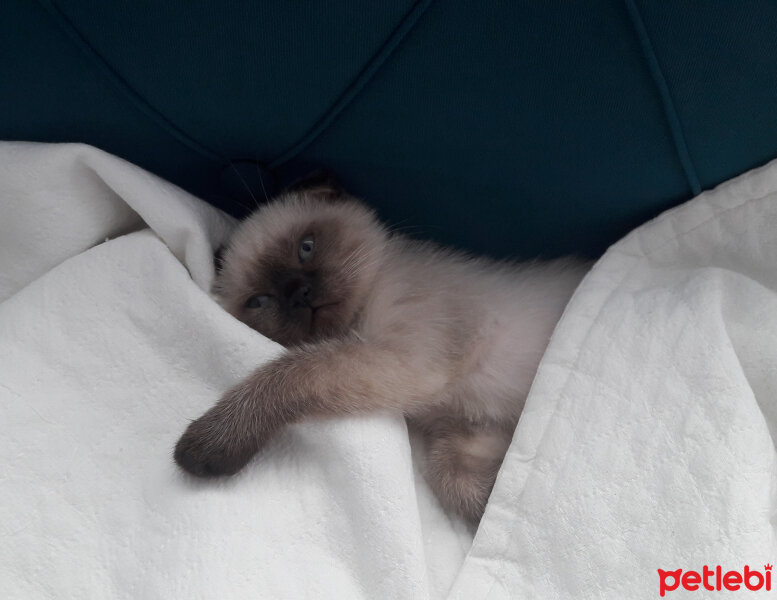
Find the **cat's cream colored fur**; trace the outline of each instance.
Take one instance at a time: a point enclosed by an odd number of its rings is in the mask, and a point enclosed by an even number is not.
[[[537,367],[559,317],[588,265],[571,259],[528,263],[498,262],[470,256],[390,233],[362,203],[326,188],[290,192],[262,208],[239,226],[226,252],[216,288],[224,307],[234,316],[289,348],[283,356],[260,367],[188,428],[176,446],[175,459],[181,467],[199,476],[230,474],[240,469],[281,426],[302,419],[387,409],[401,411],[425,441],[426,476],[444,506],[474,521],[480,518],[519,417]],[[314,238],[316,247],[309,260],[300,259],[300,242]],[[250,298],[262,295],[267,306],[250,308]],[[299,301],[300,282],[304,282],[304,302]]]

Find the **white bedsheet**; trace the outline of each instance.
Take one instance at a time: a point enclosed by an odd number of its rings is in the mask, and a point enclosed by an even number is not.
[[[171,449],[185,425],[258,364],[281,349],[224,313],[206,293],[213,274],[211,252],[229,233],[231,221],[198,199],[126,162],[86,146],[1,143],[0,156],[0,586],[4,598],[338,598],[445,598],[487,598],[656,598],[659,569],[700,569],[705,564],[739,570],[777,560],[777,216],[777,164],[754,171],[659,217],[614,246],[587,277],[573,299],[549,347],[474,545],[465,525],[444,515],[414,470],[403,420],[389,415],[292,426],[238,476],[225,481],[196,481],[180,473],[171,462]]]

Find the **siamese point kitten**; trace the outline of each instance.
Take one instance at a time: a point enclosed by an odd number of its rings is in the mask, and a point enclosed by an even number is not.
[[[401,411],[425,442],[424,472],[444,507],[476,522],[481,516],[520,415],[539,362],[557,321],[589,265],[569,259],[521,264],[476,258],[389,232],[362,203],[326,184],[288,192],[261,208],[239,226],[225,251],[214,288],[224,308],[237,318],[288,349],[282,356],[264,365],[228,392],[203,416],[191,423],[176,445],[174,459],[185,470],[200,477],[237,473],[282,426],[304,419],[381,410]]]

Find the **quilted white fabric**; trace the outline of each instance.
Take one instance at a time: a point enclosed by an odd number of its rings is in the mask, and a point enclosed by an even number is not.
[[[544,357],[480,530],[452,593],[451,598],[630,599],[659,598],[659,570],[702,570],[703,565],[741,572],[746,564],[761,571],[777,559],[777,176],[777,161],[726,183],[644,225],[610,248],[576,291]],[[776,597],[777,582],[770,591],[684,591],[680,586],[666,598]]]
[[[247,372],[282,350],[223,312],[206,293],[212,277],[211,250],[229,235],[231,220],[181,190],[121,160],[86,146],[2,143],[0,151],[0,583],[4,599],[65,598],[366,598],[658,598],[658,569],[762,566],[777,559],[777,164],[753,171],[649,222],[610,249],[577,290],[546,354],[475,542],[462,523],[446,517],[414,470],[403,420],[389,415],[292,426],[236,477],[223,481],[196,481],[177,471],[170,452],[182,429]],[[684,592],[678,589],[666,597],[737,596],[731,592]],[[743,599],[771,595],[744,590]]]
[[[0,593],[4,599],[230,599],[263,598],[367,599],[443,597],[452,581],[473,538],[462,522],[448,520],[413,470],[406,427],[396,415],[292,426],[242,473],[226,481],[199,481],[184,475],[172,464],[172,448],[187,424],[253,368],[282,349],[225,313],[206,293],[213,275],[212,250],[228,236],[232,222],[198,199],[124,161],[85,146],[2,143],[0,147],[0,314]]]

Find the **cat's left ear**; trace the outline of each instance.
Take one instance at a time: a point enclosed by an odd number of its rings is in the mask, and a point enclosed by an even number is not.
[[[317,169],[288,186],[285,191],[303,193],[307,195],[312,195],[324,200],[335,200],[340,198],[345,195],[345,191],[329,171],[322,169]]]

